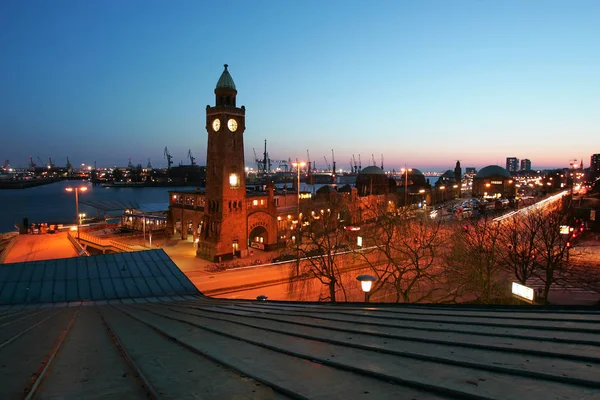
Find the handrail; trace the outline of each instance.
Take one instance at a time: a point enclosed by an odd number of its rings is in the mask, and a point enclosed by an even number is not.
[[[139,250],[130,245],[126,244],[110,239],[104,239],[88,234],[84,232],[80,232],[79,235],[80,239],[103,247],[110,247],[126,252],[130,252],[137,251]]]

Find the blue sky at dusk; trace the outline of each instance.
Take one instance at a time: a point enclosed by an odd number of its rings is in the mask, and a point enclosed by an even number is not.
[[[587,167],[591,154],[600,152],[600,1],[243,1],[214,2],[192,1],[29,1],[7,0],[0,3],[0,132],[2,139],[0,157],[15,166],[26,166],[30,156],[65,164],[67,155],[74,164],[126,165],[129,157],[145,165],[150,157],[154,166],[166,166],[163,150],[167,145],[176,163],[184,162],[189,148],[203,165],[206,155],[205,107],[214,104],[214,88],[226,62],[238,89],[238,105],[246,105],[246,165],[253,165],[253,147],[260,155],[266,138],[271,159],[306,158],[306,149],[321,168],[334,149],[338,167],[348,168],[351,156],[361,154],[364,168],[374,154],[378,164],[383,152],[386,169],[408,166],[429,170],[447,169],[459,158],[463,166],[504,165],[506,156],[531,159],[534,168],[568,165],[570,159],[582,159]]]

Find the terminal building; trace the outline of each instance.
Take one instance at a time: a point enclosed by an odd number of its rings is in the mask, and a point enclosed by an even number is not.
[[[480,170],[473,179],[472,194],[473,197],[480,197],[485,199],[512,198],[516,195],[516,186],[510,172],[502,167],[495,165],[489,165]]]
[[[218,262],[247,256],[251,249],[270,250],[281,247],[294,238],[298,226],[303,225],[312,218],[317,219],[320,214],[336,211],[336,220],[342,225],[352,225],[374,218],[376,210],[392,212],[398,207],[399,189],[406,190],[405,196],[412,202],[426,199],[425,188],[427,184],[422,173],[415,169],[402,182],[389,178],[381,168],[374,166],[365,167],[357,177],[356,188],[347,185],[338,189],[332,186],[325,186],[314,193],[299,191],[297,186],[291,190],[277,189],[273,183],[266,185],[265,190],[254,190],[246,187],[244,155],[245,107],[236,105],[237,89],[226,64],[215,90],[215,106],[206,106],[206,128],[208,135],[205,188],[192,191],[170,191],[169,207],[166,224],[167,235],[194,242],[197,256]]]

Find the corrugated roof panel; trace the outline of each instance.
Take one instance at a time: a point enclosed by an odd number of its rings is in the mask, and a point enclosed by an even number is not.
[[[56,280],[54,286],[54,293],[53,302],[62,302],[67,300],[66,291],[67,287],[66,286],[66,281],[64,280]]]
[[[149,277],[145,279],[151,291],[153,296],[159,296],[163,294],[163,290],[162,289],[158,283],[155,277]]]
[[[39,303],[40,301],[40,294],[42,286],[42,282],[40,281],[32,281],[30,284],[25,303]]]
[[[80,299],[78,288],[78,284],[77,280],[72,279],[68,279],[67,281],[66,279],[66,295],[68,299]]]
[[[79,296],[78,300],[83,301],[90,300],[92,299],[91,292],[90,283],[88,279],[80,279],[76,282],[78,282],[78,290]]]
[[[44,303],[53,303],[54,282],[50,280],[46,280],[48,281],[42,281],[42,287],[40,293],[40,301]],[[17,304],[19,303],[13,302],[13,304]]]
[[[117,298],[118,297],[116,294],[112,281],[112,279],[108,278],[101,278],[100,280],[102,288],[106,298],[111,299]]]
[[[88,277],[91,279],[97,279],[99,278],[98,267],[97,269],[97,264],[91,262],[87,264]]]
[[[126,287],[128,294],[127,298],[128,297],[144,297],[144,295],[140,293],[140,291],[133,278],[122,278],[123,282]],[[124,296],[119,296],[122,297],[126,297]]]
[[[7,279],[9,281],[18,281],[23,270],[21,264],[23,263],[18,263],[16,264],[8,264],[10,269]]]
[[[26,301],[27,294],[28,292],[29,282],[22,281],[17,283],[13,296],[13,301],[17,303],[25,303]]]
[[[162,290],[162,293],[169,295],[173,295],[177,293],[176,292],[165,276],[159,276],[155,279],[160,286]]]
[[[96,278],[92,279],[90,279],[90,284],[92,296],[92,299],[97,300],[101,300],[105,298],[105,295],[100,282],[100,279]]]
[[[189,280],[168,257],[162,249],[144,252],[126,253],[23,263],[0,265],[0,305],[30,303],[52,303],[112,299],[123,299],[135,297],[143,297],[181,295],[195,295],[200,294]]]

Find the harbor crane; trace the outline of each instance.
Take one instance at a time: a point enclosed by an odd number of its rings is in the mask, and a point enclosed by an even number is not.
[[[39,156],[37,157],[40,163],[40,165],[46,167],[46,165]]]
[[[131,157],[129,157],[128,160],[128,167],[126,168],[130,169],[133,169],[134,167],[131,160]]]
[[[332,148],[331,152],[332,150],[332,171],[335,175],[336,171],[336,163],[334,155],[334,151]]]
[[[195,166],[196,164],[196,159],[193,155],[191,151],[191,149],[189,149],[188,152],[188,157],[192,166]]]
[[[308,167],[307,174],[310,175],[312,171],[311,167],[311,163],[310,158],[309,151],[307,148],[307,163]]]
[[[361,159],[360,153],[358,156],[359,156],[359,160],[358,169],[360,171],[362,170]]]
[[[165,147],[164,151],[164,155],[167,160],[168,166],[168,170],[170,170],[172,163],[173,165],[172,157],[169,152],[167,147]]]
[[[325,163],[326,167],[328,171],[331,170],[331,166],[328,162],[326,157],[324,156],[323,156]]]
[[[33,158],[34,157],[30,156],[29,166],[30,170],[35,170],[36,166],[35,161],[34,163]]]
[[[151,159],[149,157],[148,160],[147,169],[152,169]]]
[[[54,168],[55,166],[55,165],[51,157],[49,157],[49,168]]]
[[[381,156],[381,169],[384,170],[384,157],[382,153]]]
[[[353,153],[352,158],[352,159],[354,166],[353,170],[355,174],[358,173],[358,168],[355,156]]]
[[[373,166],[376,166],[376,161],[375,160],[373,152],[372,154],[372,158]]]

